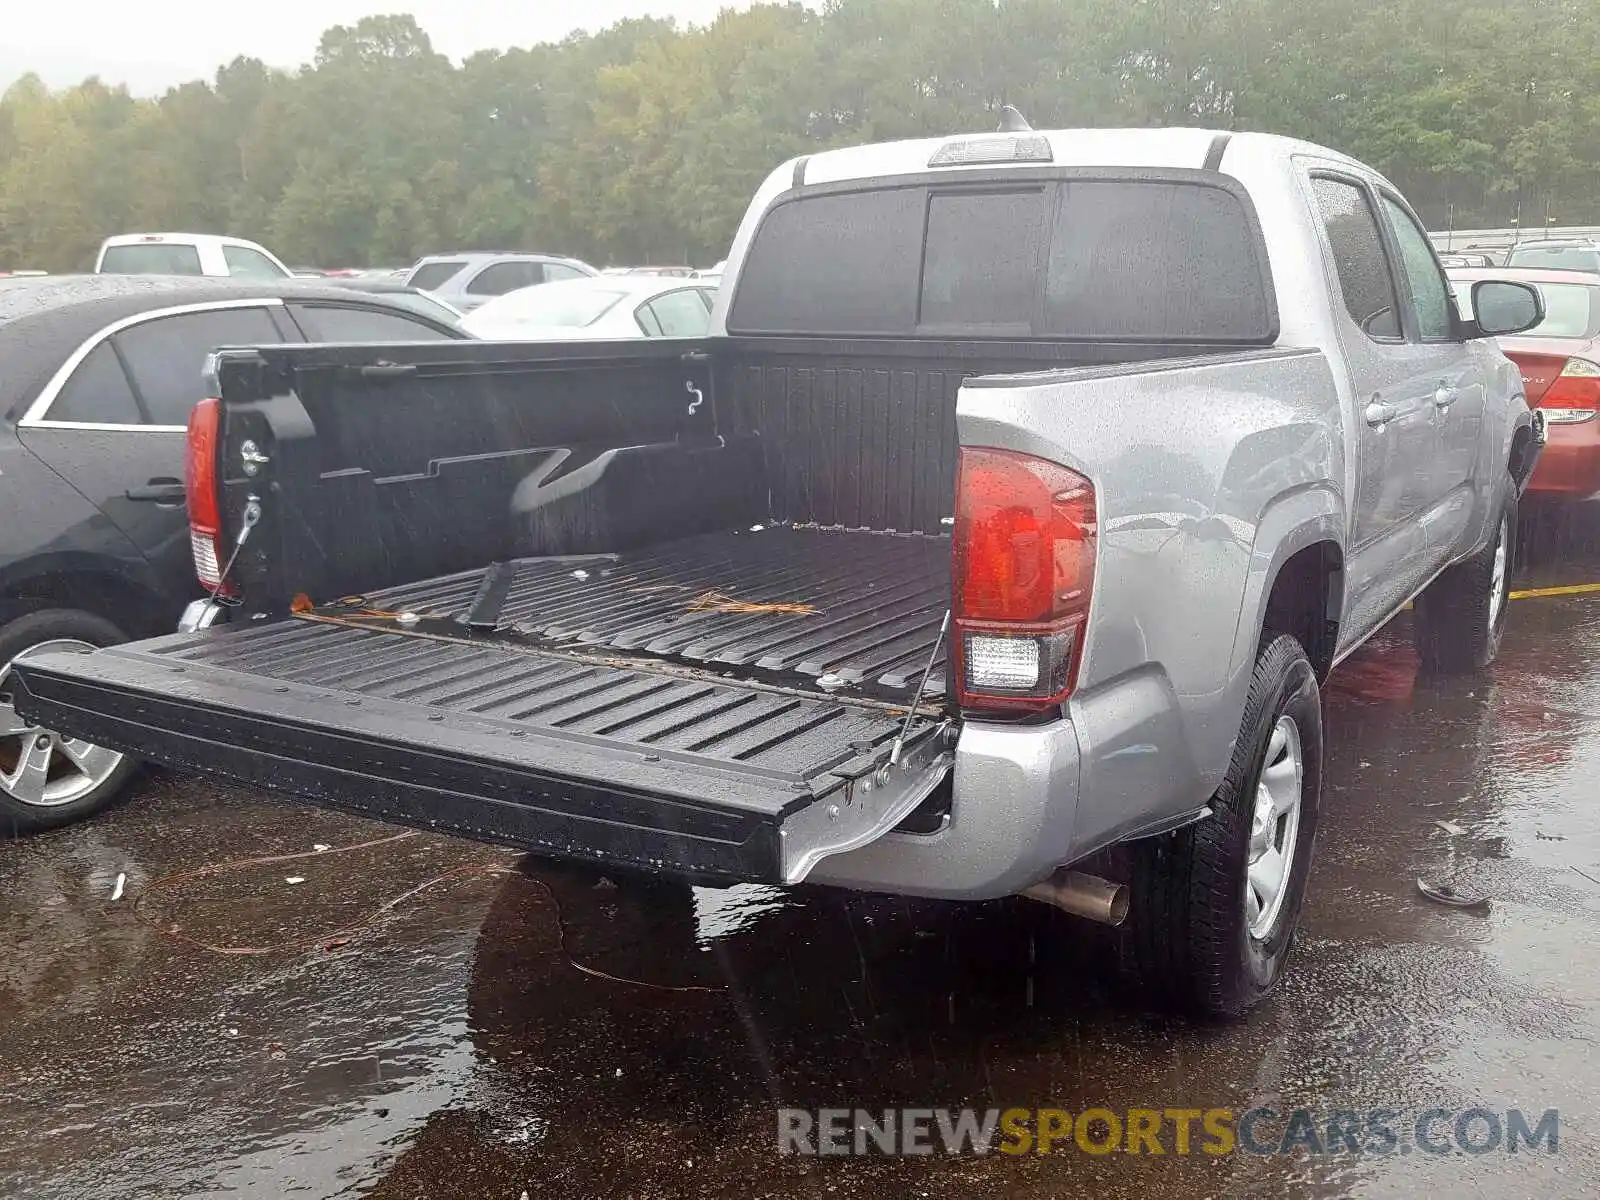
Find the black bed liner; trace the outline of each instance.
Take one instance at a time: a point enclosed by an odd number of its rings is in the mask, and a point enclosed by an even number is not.
[[[326,806],[539,851],[697,877],[794,882],[821,856],[864,843],[898,824],[945,776],[952,726],[933,703],[918,710],[897,765],[889,756],[943,618],[946,540],[781,528],[677,543],[675,551],[562,562],[526,560],[486,584],[484,571],[366,597],[366,607],[387,613],[405,604],[429,615],[413,627],[380,617],[373,628],[313,613],[260,624],[229,625],[81,655],[58,653],[19,661],[8,680],[17,708],[33,720],[142,757],[284,791]],[[761,601],[812,605],[814,614],[696,611],[689,604],[702,590]],[[481,636],[463,621],[487,591],[501,617]],[[831,693],[813,678],[831,670],[859,682]],[[865,692],[899,693],[899,704]]]
[[[370,594],[366,604],[387,611],[405,610],[452,623],[429,629],[466,635],[494,630],[538,646],[582,650],[594,648],[715,668],[737,668],[810,687],[822,676],[842,692],[904,702],[916,688],[933,652],[949,597],[950,541],[945,537],[770,524],[742,530],[702,535],[615,555],[521,560]],[[736,612],[738,603],[794,605],[810,612]],[[927,695],[941,697],[945,686],[942,656],[928,682]]]

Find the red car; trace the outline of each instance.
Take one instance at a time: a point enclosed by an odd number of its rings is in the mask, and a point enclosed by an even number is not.
[[[1523,335],[1499,338],[1500,348],[1521,368],[1529,405],[1545,411],[1549,438],[1529,486],[1529,496],[1555,500],[1580,501],[1600,496],[1600,363],[1600,275],[1579,271],[1509,268],[1448,270],[1464,315],[1469,316],[1471,283],[1484,279],[1501,279],[1536,284],[1545,298],[1546,320]]]

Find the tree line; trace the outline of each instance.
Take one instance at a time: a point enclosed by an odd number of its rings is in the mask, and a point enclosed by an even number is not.
[[[839,145],[994,128],[1002,104],[1018,106],[1036,126],[1187,124],[1288,133],[1348,152],[1388,173],[1434,227],[1600,223],[1600,21],[1590,0],[1205,0],[828,0],[818,8],[764,3],[693,28],[642,18],[552,44],[476,53],[458,66],[437,52],[411,16],[374,17],[326,31],[310,64],[285,72],[246,56],[153,99],[95,80],[54,92],[27,75],[0,97],[0,269],[82,270],[105,235],[148,229],[226,232],[262,241],[287,260],[331,266],[404,264],[429,251],[480,248],[554,250],[602,263],[708,263],[722,257],[749,196],[766,173],[787,157]]]

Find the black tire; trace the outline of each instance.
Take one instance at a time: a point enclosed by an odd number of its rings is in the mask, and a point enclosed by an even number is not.
[[[1201,1015],[1228,1018],[1240,1016],[1265,996],[1281,976],[1293,942],[1312,857],[1320,801],[1323,746],[1320,694],[1314,670],[1296,638],[1268,635],[1258,652],[1238,740],[1226,776],[1210,802],[1212,816],[1172,834],[1131,844],[1130,915],[1123,941],[1124,962],[1139,985],[1156,1003]],[[1302,769],[1298,824],[1280,905],[1258,937],[1250,932],[1245,896],[1256,798],[1273,732],[1282,718],[1291,718],[1298,735]]]
[[[1478,555],[1444,570],[1417,598],[1413,607],[1413,639],[1424,670],[1436,674],[1467,673],[1485,668],[1496,658],[1504,631],[1519,526],[1516,488],[1508,476],[1496,536]],[[1494,587],[1496,560],[1504,544],[1498,588]]]
[[[111,622],[89,612],[67,609],[42,609],[19,614],[0,612],[0,669],[24,651],[52,640],[71,640],[104,647],[128,640],[125,634]],[[98,784],[81,796],[64,803],[48,806],[26,803],[12,795],[0,783],[0,836],[18,836],[64,826],[102,811],[118,797],[140,766],[136,759],[125,758]],[[19,743],[14,739],[0,741],[0,777],[15,770]],[[0,678],[0,695],[5,694],[4,678]]]

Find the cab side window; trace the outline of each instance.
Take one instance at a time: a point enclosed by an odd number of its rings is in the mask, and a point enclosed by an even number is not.
[[[223,256],[231,277],[237,278],[263,280],[276,280],[285,278],[285,272],[264,255],[251,248],[224,243]]]
[[[1333,253],[1338,280],[1347,309],[1359,328],[1375,340],[1398,341],[1402,335],[1397,294],[1378,224],[1362,188],[1343,180],[1317,175],[1311,183],[1328,242]]]
[[[1407,210],[1387,194],[1382,194],[1382,204],[1400,250],[1401,264],[1410,292],[1410,307],[1415,317],[1420,338],[1423,342],[1439,342],[1453,340],[1456,334],[1450,311],[1450,290],[1434,256],[1429,240]]]

